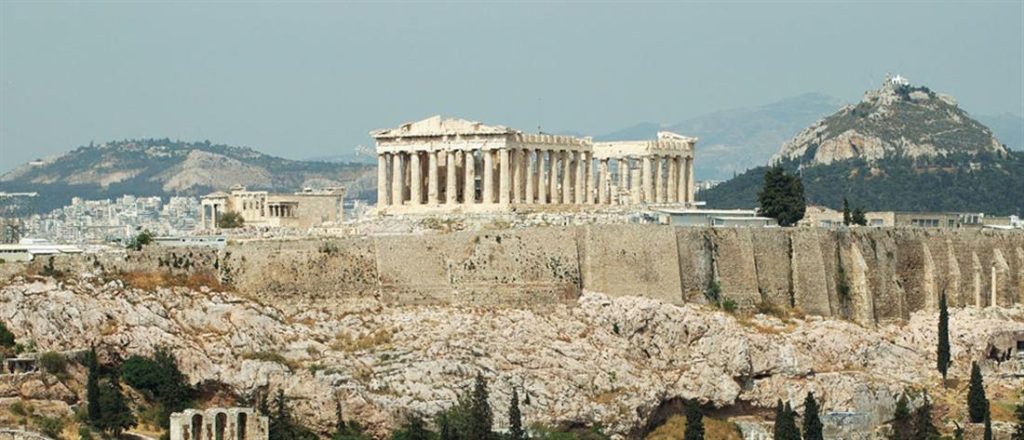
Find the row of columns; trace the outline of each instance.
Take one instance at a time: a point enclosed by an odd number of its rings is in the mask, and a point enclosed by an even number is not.
[[[603,159],[595,161],[591,151],[532,149],[498,149],[384,153],[378,154],[378,205],[495,204],[628,204],[689,203],[693,201],[693,159],[682,155]]]

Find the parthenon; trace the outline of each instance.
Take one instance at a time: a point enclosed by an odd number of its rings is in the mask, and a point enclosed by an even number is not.
[[[696,139],[669,132],[658,132],[656,139],[618,142],[594,142],[589,138],[548,134],[531,134],[501,126],[492,126],[461,119],[442,119],[439,115],[419,121],[403,124],[398,128],[373,131],[378,157],[378,211],[385,213],[407,213],[449,211],[469,212],[596,209],[625,205],[692,205],[694,201],[693,159]]]

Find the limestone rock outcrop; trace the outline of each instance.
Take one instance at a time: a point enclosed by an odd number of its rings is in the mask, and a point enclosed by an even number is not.
[[[284,389],[300,418],[326,431],[333,423],[334,399],[341,399],[348,415],[382,433],[409,413],[430,415],[451,404],[478,371],[489,379],[496,422],[503,425],[510,392],[515,386],[531,402],[522,409],[528,423],[598,422],[620,437],[635,432],[664,404],[678,398],[696,399],[718,408],[747,408],[766,415],[779,397],[798,403],[812,389],[828,413],[857,415],[827,420],[830,430],[867,432],[888,420],[898,392],[913,387],[938,388],[934,371],[935,313],[917,311],[904,323],[865,327],[851,322],[814,317],[783,319],[762,315],[740,318],[696,304],[675,305],[656,299],[585,292],[575,301],[537,309],[460,307],[437,305],[384,306],[378,303],[345,309],[314,307],[288,311],[223,292],[179,287],[144,291],[125,287],[118,281],[19,279],[0,289],[0,318],[22,339],[34,341],[41,350],[80,349],[94,344],[117,357],[150,352],[159,345],[171,348],[191,381],[220,381],[242,395],[257,389]],[[953,309],[952,314],[953,377],[965,377],[971,360],[984,358],[987,341],[994,332],[1024,329],[1024,311],[1020,308]],[[987,384],[993,390],[1020,384],[993,374]]]

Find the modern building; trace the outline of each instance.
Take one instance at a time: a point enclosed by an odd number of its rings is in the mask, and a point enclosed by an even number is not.
[[[662,216],[661,223],[677,226],[689,226],[738,227],[760,227],[777,226],[777,222],[771,218],[759,216],[755,210],[743,210],[737,209],[731,210],[695,209],[657,209]]]
[[[806,226],[823,227],[827,228],[840,226],[844,224],[843,212],[822,206],[813,205],[806,208],[804,218],[798,222],[798,226]],[[865,215],[867,222],[866,226],[883,227],[895,225],[895,213],[891,211],[882,211],[880,212],[866,212]]]
[[[667,132],[658,133],[657,139],[640,141],[593,143],[590,138],[547,134],[531,134],[502,126],[492,126],[473,121],[435,117],[404,124],[396,128],[373,131],[378,158],[378,213],[503,212],[523,210],[566,210],[589,209],[622,205],[686,205],[694,202],[693,159],[696,139]]]
[[[231,188],[230,192],[215,192],[201,198],[200,221],[199,228],[207,230],[217,229],[219,221],[225,213],[232,212],[240,215],[247,226],[266,227],[280,227],[304,229],[328,223],[340,223],[343,219],[343,201],[345,193],[344,188],[328,188],[320,190],[308,189],[291,194],[276,194],[265,191],[251,191],[242,186],[238,185]]]

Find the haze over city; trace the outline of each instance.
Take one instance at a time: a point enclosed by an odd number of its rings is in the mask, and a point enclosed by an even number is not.
[[[250,146],[266,153],[295,159],[350,154],[357,145],[373,146],[366,132],[437,114],[464,117],[521,129],[601,135],[640,122],[671,123],[722,109],[755,106],[813,91],[854,103],[889,72],[902,74],[937,91],[955,94],[961,107],[974,114],[1023,114],[1024,8],[1020,2],[948,3],[915,2],[825,3],[788,2],[548,4],[387,3],[218,3],[32,2],[0,2],[0,171],[84,144],[125,138],[166,137]]]

